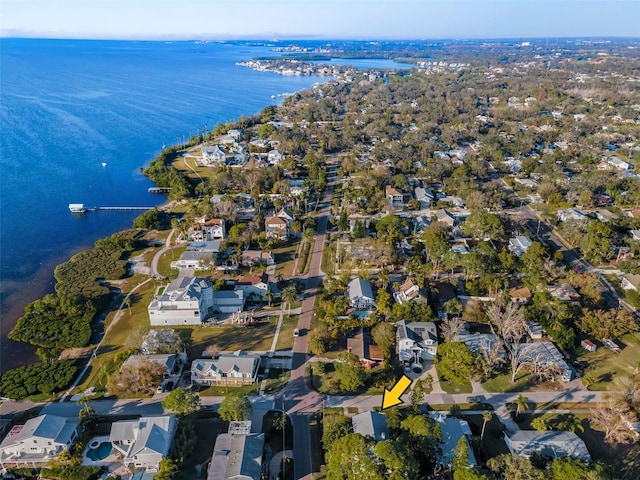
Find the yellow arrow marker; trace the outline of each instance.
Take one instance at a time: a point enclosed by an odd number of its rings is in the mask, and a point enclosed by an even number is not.
[[[383,410],[400,404],[404,402],[399,398],[407,389],[411,385],[412,381],[410,378],[405,375],[403,375],[392,388],[391,390],[385,388],[383,396],[382,409]]]

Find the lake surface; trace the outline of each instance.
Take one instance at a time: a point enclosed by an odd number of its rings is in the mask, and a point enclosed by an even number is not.
[[[129,227],[139,212],[91,212],[81,216],[69,214],[68,203],[83,203],[89,206],[153,206],[164,202],[164,197],[147,193],[147,188],[153,185],[140,172],[158,153],[164,145],[171,145],[223,122],[254,114],[273,102],[272,95],[304,89],[327,77],[287,77],[237,66],[235,62],[272,54],[269,48],[219,43],[0,39],[0,319],[0,367],[3,371],[34,360],[34,349],[5,338],[27,303],[53,290],[53,268],[78,251],[91,246],[95,240]]]

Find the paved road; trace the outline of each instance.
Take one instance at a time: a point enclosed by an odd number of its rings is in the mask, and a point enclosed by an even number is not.
[[[316,218],[316,229],[317,233],[311,254],[310,268],[306,278],[306,288],[297,327],[302,334],[294,339],[292,369],[290,380],[282,392],[286,399],[285,406],[291,418],[294,430],[294,470],[296,479],[312,479],[312,465],[309,423],[312,413],[321,408],[323,396],[315,391],[309,389],[306,383],[305,369],[308,358],[308,337],[311,325],[316,294],[324,276],[321,267],[322,254],[326,238],[326,229],[329,217],[329,212],[333,190],[333,184],[336,179],[336,165],[328,163],[328,188],[322,201],[323,207],[318,212]]]

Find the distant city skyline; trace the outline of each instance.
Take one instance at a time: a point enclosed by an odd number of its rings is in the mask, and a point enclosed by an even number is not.
[[[2,0],[0,7],[0,37],[17,37],[172,40],[177,39],[389,39],[589,37],[640,37],[640,0],[325,0]]]

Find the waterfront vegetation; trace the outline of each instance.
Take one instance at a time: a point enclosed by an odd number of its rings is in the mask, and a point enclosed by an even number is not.
[[[62,361],[57,361],[38,363],[13,369],[3,374],[0,383],[0,390],[4,396],[14,399],[21,399],[41,393],[49,395],[62,388],[68,385],[72,380],[77,371],[74,361],[64,360]]]

